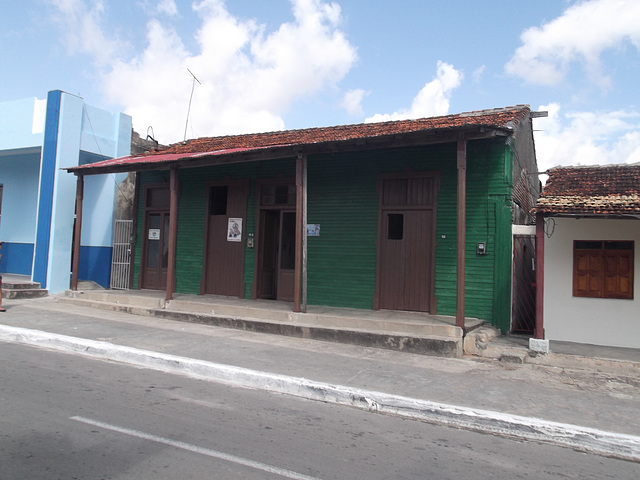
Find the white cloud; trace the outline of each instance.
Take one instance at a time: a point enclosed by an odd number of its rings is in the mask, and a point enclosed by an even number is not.
[[[370,93],[362,89],[354,89],[346,92],[343,97],[342,103],[342,107],[351,115],[357,116],[362,115],[363,111],[362,105],[362,101],[364,97]]]
[[[623,110],[599,113],[587,112],[569,112],[562,115],[560,105],[554,103],[540,106],[539,110],[549,112],[549,117],[534,119],[536,150],[539,172],[559,165],[595,165],[633,163],[640,161],[640,113]]]
[[[178,15],[178,10],[174,0],[160,0],[157,8],[159,13],[162,13],[171,16]]]
[[[481,81],[483,75],[486,69],[486,65],[481,65],[481,66],[475,69],[472,74],[473,81],[477,83]]]
[[[395,120],[412,119],[431,116],[443,115],[448,113],[452,91],[460,85],[463,77],[462,72],[457,70],[452,65],[438,60],[437,67],[437,75],[435,79],[425,84],[414,99],[410,108],[397,111],[391,114],[376,114],[366,119],[365,122],[377,122]]]
[[[555,85],[563,79],[573,63],[583,63],[591,79],[603,87],[608,87],[611,79],[601,71],[600,57],[603,51],[616,47],[628,41],[640,50],[640,3],[636,0],[592,0],[578,3],[570,7],[559,17],[539,27],[533,27],[524,31],[521,36],[522,44],[505,67],[507,72],[536,84]]]
[[[56,13],[51,17],[54,22],[58,24],[64,35],[64,39],[67,46],[72,53],[81,53],[91,55],[97,64],[103,66],[110,61],[118,50],[122,47],[118,41],[104,34],[102,27],[102,19],[105,8],[103,1],[95,0],[88,5],[84,0],[47,0],[56,9]]]
[[[156,20],[149,21],[146,48],[141,55],[131,60],[115,62],[112,70],[104,76],[104,84],[109,101],[125,106],[125,111],[132,115],[136,128],[144,130],[151,124],[159,141],[166,143],[182,140],[192,82],[187,68],[191,70],[202,84],[196,84],[191,108],[189,136],[218,135],[284,129],[282,115],[295,100],[335,85],[345,76],[356,60],[356,51],[340,29],[341,12],[337,4],[316,0],[292,0],[295,21],[281,24],[277,30],[267,35],[264,27],[251,20],[242,20],[232,16],[226,9],[223,0],[202,0],[193,6],[202,23],[195,35],[198,45],[198,52],[188,52],[183,41],[173,28]]]

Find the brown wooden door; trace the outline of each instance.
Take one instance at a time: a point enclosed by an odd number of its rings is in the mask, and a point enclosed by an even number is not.
[[[277,210],[261,210],[260,255],[260,264],[259,273],[260,277],[259,288],[259,298],[266,299],[275,299],[285,301],[293,301],[294,292],[295,264],[295,211]]]
[[[166,288],[167,280],[168,250],[169,228],[169,211],[161,211],[157,212],[149,211],[146,215],[145,223],[146,227],[146,233],[144,247],[144,261],[142,271],[141,288],[161,290]]]
[[[385,229],[380,248],[380,307],[386,309],[420,311],[426,312],[430,311],[430,296],[431,292],[430,277],[430,255],[432,247],[431,233],[432,212],[425,210],[386,211],[384,217]]]
[[[259,292],[258,297],[262,299],[275,299],[277,294],[277,273],[280,211],[277,210],[263,210],[261,213],[260,224],[261,228],[259,242],[261,250],[259,272]]]
[[[403,177],[395,176],[380,181],[380,217],[378,271],[378,308],[386,309],[431,312],[433,308],[434,288],[435,220],[435,203],[437,187],[437,179],[436,175],[417,174],[413,176]]]
[[[244,297],[244,262],[246,206],[248,190],[246,182],[233,182],[224,184],[217,184],[209,187],[206,233],[203,293],[230,296]]]
[[[295,212],[282,211],[280,218],[278,260],[277,279],[278,277],[277,292],[277,299],[284,301],[293,301],[294,297],[295,261]]]

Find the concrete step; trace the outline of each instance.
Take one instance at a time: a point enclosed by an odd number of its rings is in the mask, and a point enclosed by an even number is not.
[[[78,299],[87,300],[118,305],[126,305],[153,308],[162,308],[164,304],[164,297],[159,295],[135,295],[124,292],[115,292],[108,290],[88,290],[84,291],[65,291],[65,299]]]
[[[304,326],[323,325],[321,326],[341,329],[345,328],[363,330],[388,331],[410,335],[427,336],[432,335],[456,338],[462,338],[462,330],[445,322],[439,323],[425,322],[425,315],[407,313],[400,315],[394,312],[385,312],[381,316],[379,313],[366,310],[348,309],[348,315],[340,315],[330,311],[325,311],[320,307],[309,308],[307,313],[301,313],[264,308],[260,302],[257,306],[245,305],[226,305],[222,303],[213,304],[204,302],[179,300],[172,300],[165,305],[167,310],[185,313],[197,313],[238,318],[265,320]]]
[[[453,320],[442,316],[427,316],[421,313],[386,311],[373,311],[369,310],[310,306],[307,313],[296,313],[287,308],[278,308],[278,302],[256,300],[240,302],[236,299],[224,297],[209,297],[205,299],[194,295],[165,302],[162,292],[142,292],[130,293],[126,291],[94,290],[90,291],[67,292],[66,296],[113,304],[161,309],[186,314],[190,313],[237,318],[241,318],[309,326],[319,325],[335,328],[349,328],[363,330],[388,331],[410,335],[427,336],[431,335],[455,338],[462,338],[462,330],[454,325]],[[484,321],[473,318],[467,318],[467,330],[472,330],[482,325]]]
[[[11,299],[24,299],[39,298],[48,296],[48,290],[39,288],[30,288],[26,287],[14,288],[9,288],[3,283],[2,292],[2,298]]]
[[[67,296],[59,298],[60,302],[69,303],[107,310],[240,329],[250,331],[314,339],[411,352],[420,354],[453,357],[462,357],[462,330],[454,326],[426,320],[424,315],[411,315],[348,309],[348,315],[342,316],[321,311],[303,314],[275,308],[276,303],[255,301],[234,305],[238,301],[219,299],[199,302],[196,297],[187,300],[179,299],[164,303],[164,298],[149,293],[133,294],[105,291],[67,292]],[[376,315],[389,318],[375,318]]]
[[[41,284],[37,282],[29,282],[31,281],[19,282],[8,281],[4,280],[3,283],[3,289],[19,290],[22,289],[41,289]]]

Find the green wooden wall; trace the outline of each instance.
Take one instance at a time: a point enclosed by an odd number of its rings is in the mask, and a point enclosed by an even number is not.
[[[308,304],[371,309],[375,287],[378,210],[377,179],[379,174],[411,169],[415,171],[436,170],[440,172],[440,190],[438,195],[436,237],[436,297],[438,314],[454,315],[456,304],[456,272],[457,176],[455,143],[438,146],[310,156],[308,160],[308,223],[321,225],[320,237],[308,237]],[[511,211],[511,151],[502,141],[469,142],[467,180],[466,315],[487,320],[505,331],[509,329],[510,307]],[[292,177],[296,172],[293,158],[278,161],[258,162],[212,168],[183,169],[179,173],[180,187],[176,291],[182,293],[199,293],[202,269],[206,182],[223,178],[249,178],[251,182],[245,233],[255,233],[257,207],[256,180],[281,175]],[[255,249],[247,249],[245,259],[245,296],[249,298],[254,272]],[[141,172],[141,186],[168,179],[168,173]],[[141,245],[139,241],[135,251],[134,279],[138,278]],[[488,255],[476,256],[477,242],[487,242]],[[138,217],[137,238],[142,239],[142,217]],[[143,205],[139,205],[139,214],[143,214]]]

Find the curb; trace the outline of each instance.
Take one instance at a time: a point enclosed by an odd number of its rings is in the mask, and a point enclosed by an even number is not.
[[[517,439],[541,442],[628,461],[640,462],[640,437],[567,424],[485,410],[456,406],[385,393],[329,384],[300,378],[270,373],[118,345],[110,343],[72,337],[16,327],[0,326],[0,341],[28,345],[146,368],[246,388],[257,389],[362,409],[377,413],[390,414],[440,425],[499,435]]]

